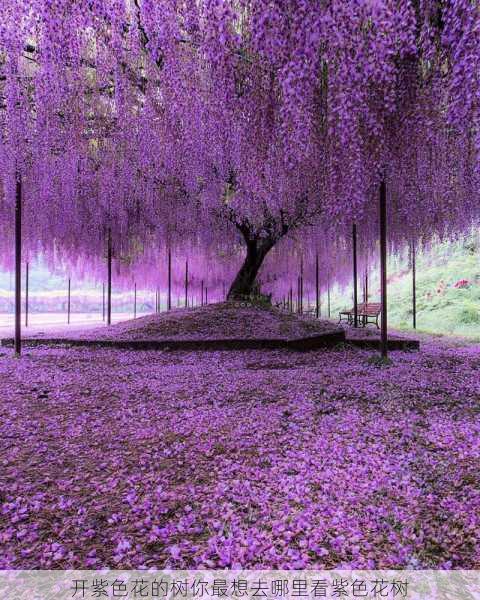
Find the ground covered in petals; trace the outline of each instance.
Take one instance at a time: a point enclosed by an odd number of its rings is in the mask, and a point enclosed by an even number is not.
[[[195,353],[36,348],[16,361],[9,350],[0,355],[0,568],[197,567],[303,568],[308,567],[449,567],[480,568],[480,350],[478,346],[454,348],[425,340],[419,353],[394,353],[394,365],[379,367],[366,350],[342,349],[302,354],[281,351],[211,352]]]
[[[337,330],[337,326],[329,321],[324,321],[289,313],[272,307],[226,302],[189,309],[179,309],[158,314],[154,314],[123,322],[107,327],[103,326],[91,330],[74,332],[74,334],[64,329],[57,337],[77,337],[102,340],[165,340],[248,339],[288,339],[311,336]],[[43,334],[35,337],[47,337],[52,334]]]

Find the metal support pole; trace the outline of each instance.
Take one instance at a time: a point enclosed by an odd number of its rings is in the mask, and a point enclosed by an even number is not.
[[[412,275],[412,308],[413,324],[413,328],[416,329],[417,325],[417,314],[416,291],[416,251],[414,242],[412,240],[411,251]]]
[[[137,286],[135,281],[134,286],[134,319],[136,319],[137,309]]]
[[[185,275],[185,308],[188,308],[188,264],[188,260],[186,260]]]
[[[303,305],[304,285],[303,276],[304,272],[303,265],[303,255],[301,259],[300,272],[300,314],[303,314]]]
[[[103,283],[102,286],[102,320],[105,321],[105,283]]]
[[[172,307],[172,280],[171,259],[171,251],[169,248],[168,255],[168,287],[167,306],[167,310],[170,311]]]
[[[15,354],[18,358],[21,354],[21,261],[22,239],[22,183],[20,174],[16,173],[16,190],[15,213],[15,340],[14,344],[15,350]]]
[[[328,316],[329,320],[331,317],[331,306],[330,287],[330,277],[328,274],[327,287],[327,300]]]
[[[357,227],[354,222],[352,229],[352,236],[353,258],[353,292],[354,314],[354,327],[357,328],[358,326],[358,287],[357,283],[358,279],[357,252]]]
[[[319,275],[319,257],[317,252],[316,257],[316,264],[315,262],[316,268],[315,274],[316,298],[316,307],[315,312],[317,320],[320,316],[320,296]]]
[[[108,236],[107,245],[108,243],[107,252],[107,325],[111,325],[112,307],[112,246],[111,231],[109,228],[108,232]]]
[[[27,260],[26,264],[25,285],[25,327],[28,327],[29,309],[29,263]]]
[[[380,251],[381,273],[381,350],[382,358],[388,358],[388,346],[387,305],[387,218],[386,195],[386,187],[385,178],[380,182],[379,205],[380,229]]]
[[[202,308],[204,304],[204,282],[205,281],[201,280],[201,304]]]
[[[205,290],[205,304],[208,305],[208,287],[206,287]]]
[[[67,308],[67,323],[70,324],[71,306],[71,280],[69,277],[68,282],[68,289]]]
[[[300,314],[300,306],[301,280],[300,276],[298,276],[297,279],[297,313]]]

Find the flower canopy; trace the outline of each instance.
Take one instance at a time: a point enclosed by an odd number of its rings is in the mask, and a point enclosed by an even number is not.
[[[175,247],[178,254],[192,256],[191,273],[200,275],[213,268],[219,271],[218,280],[234,276],[241,247],[241,229],[246,223],[255,237],[293,238],[280,242],[275,261],[266,261],[265,272],[278,271],[280,257],[320,251],[322,269],[342,275],[341,255],[355,220],[368,255],[377,241],[377,187],[382,176],[387,180],[391,249],[437,234],[451,235],[466,229],[478,216],[480,177],[480,8],[473,0],[194,0],[3,0],[0,7],[0,253],[5,264],[10,257],[16,175],[22,177],[27,252],[74,264],[83,256],[95,273],[104,258],[107,231],[111,231],[115,256],[123,261],[121,271],[127,278],[141,263],[146,281],[155,277],[167,247]]]

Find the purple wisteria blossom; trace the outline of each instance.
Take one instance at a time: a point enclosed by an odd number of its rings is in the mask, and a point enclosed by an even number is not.
[[[354,567],[359,568],[477,568],[480,564],[480,451],[479,384],[480,352],[478,345],[458,346],[425,339],[420,353],[396,353],[393,366],[372,366],[369,352],[349,348],[303,354],[282,351],[208,352],[200,353],[119,351],[37,348],[18,361],[6,350],[0,360],[1,381],[0,568],[197,567],[302,568]]]

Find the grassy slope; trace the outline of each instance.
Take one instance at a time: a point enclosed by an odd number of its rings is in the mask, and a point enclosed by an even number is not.
[[[419,254],[417,258],[417,324],[418,330],[432,333],[457,335],[480,339],[480,238],[476,236],[467,240],[451,243],[441,243],[432,251]],[[403,329],[410,329],[412,324],[412,284],[411,273],[406,260],[396,260],[391,263],[389,270],[390,279],[389,288],[389,317],[391,325]],[[345,299],[350,297],[350,289],[335,295],[332,304],[332,315],[338,313],[338,309],[349,303]],[[378,278],[373,277],[371,282],[372,302],[378,299]],[[469,280],[469,288],[460,289],[454,287],[455,283],[463,279]]]
[[[436,254],[429,256],[421,256],[419,262],[417,293],[418,326],[421,330],[480,338],[480,262],[478,253],[470,246],[459,243],[451,245],[442,245]],[[401,327],[409,327],[411,320],[411,280],[409,275],[392,284],[391,293],[393,302],[391,315],[393,321]],[[463,279],[469,280],[468,288],[455,288],[453,284]],[[445,286],[442,290],[442,280]]]

